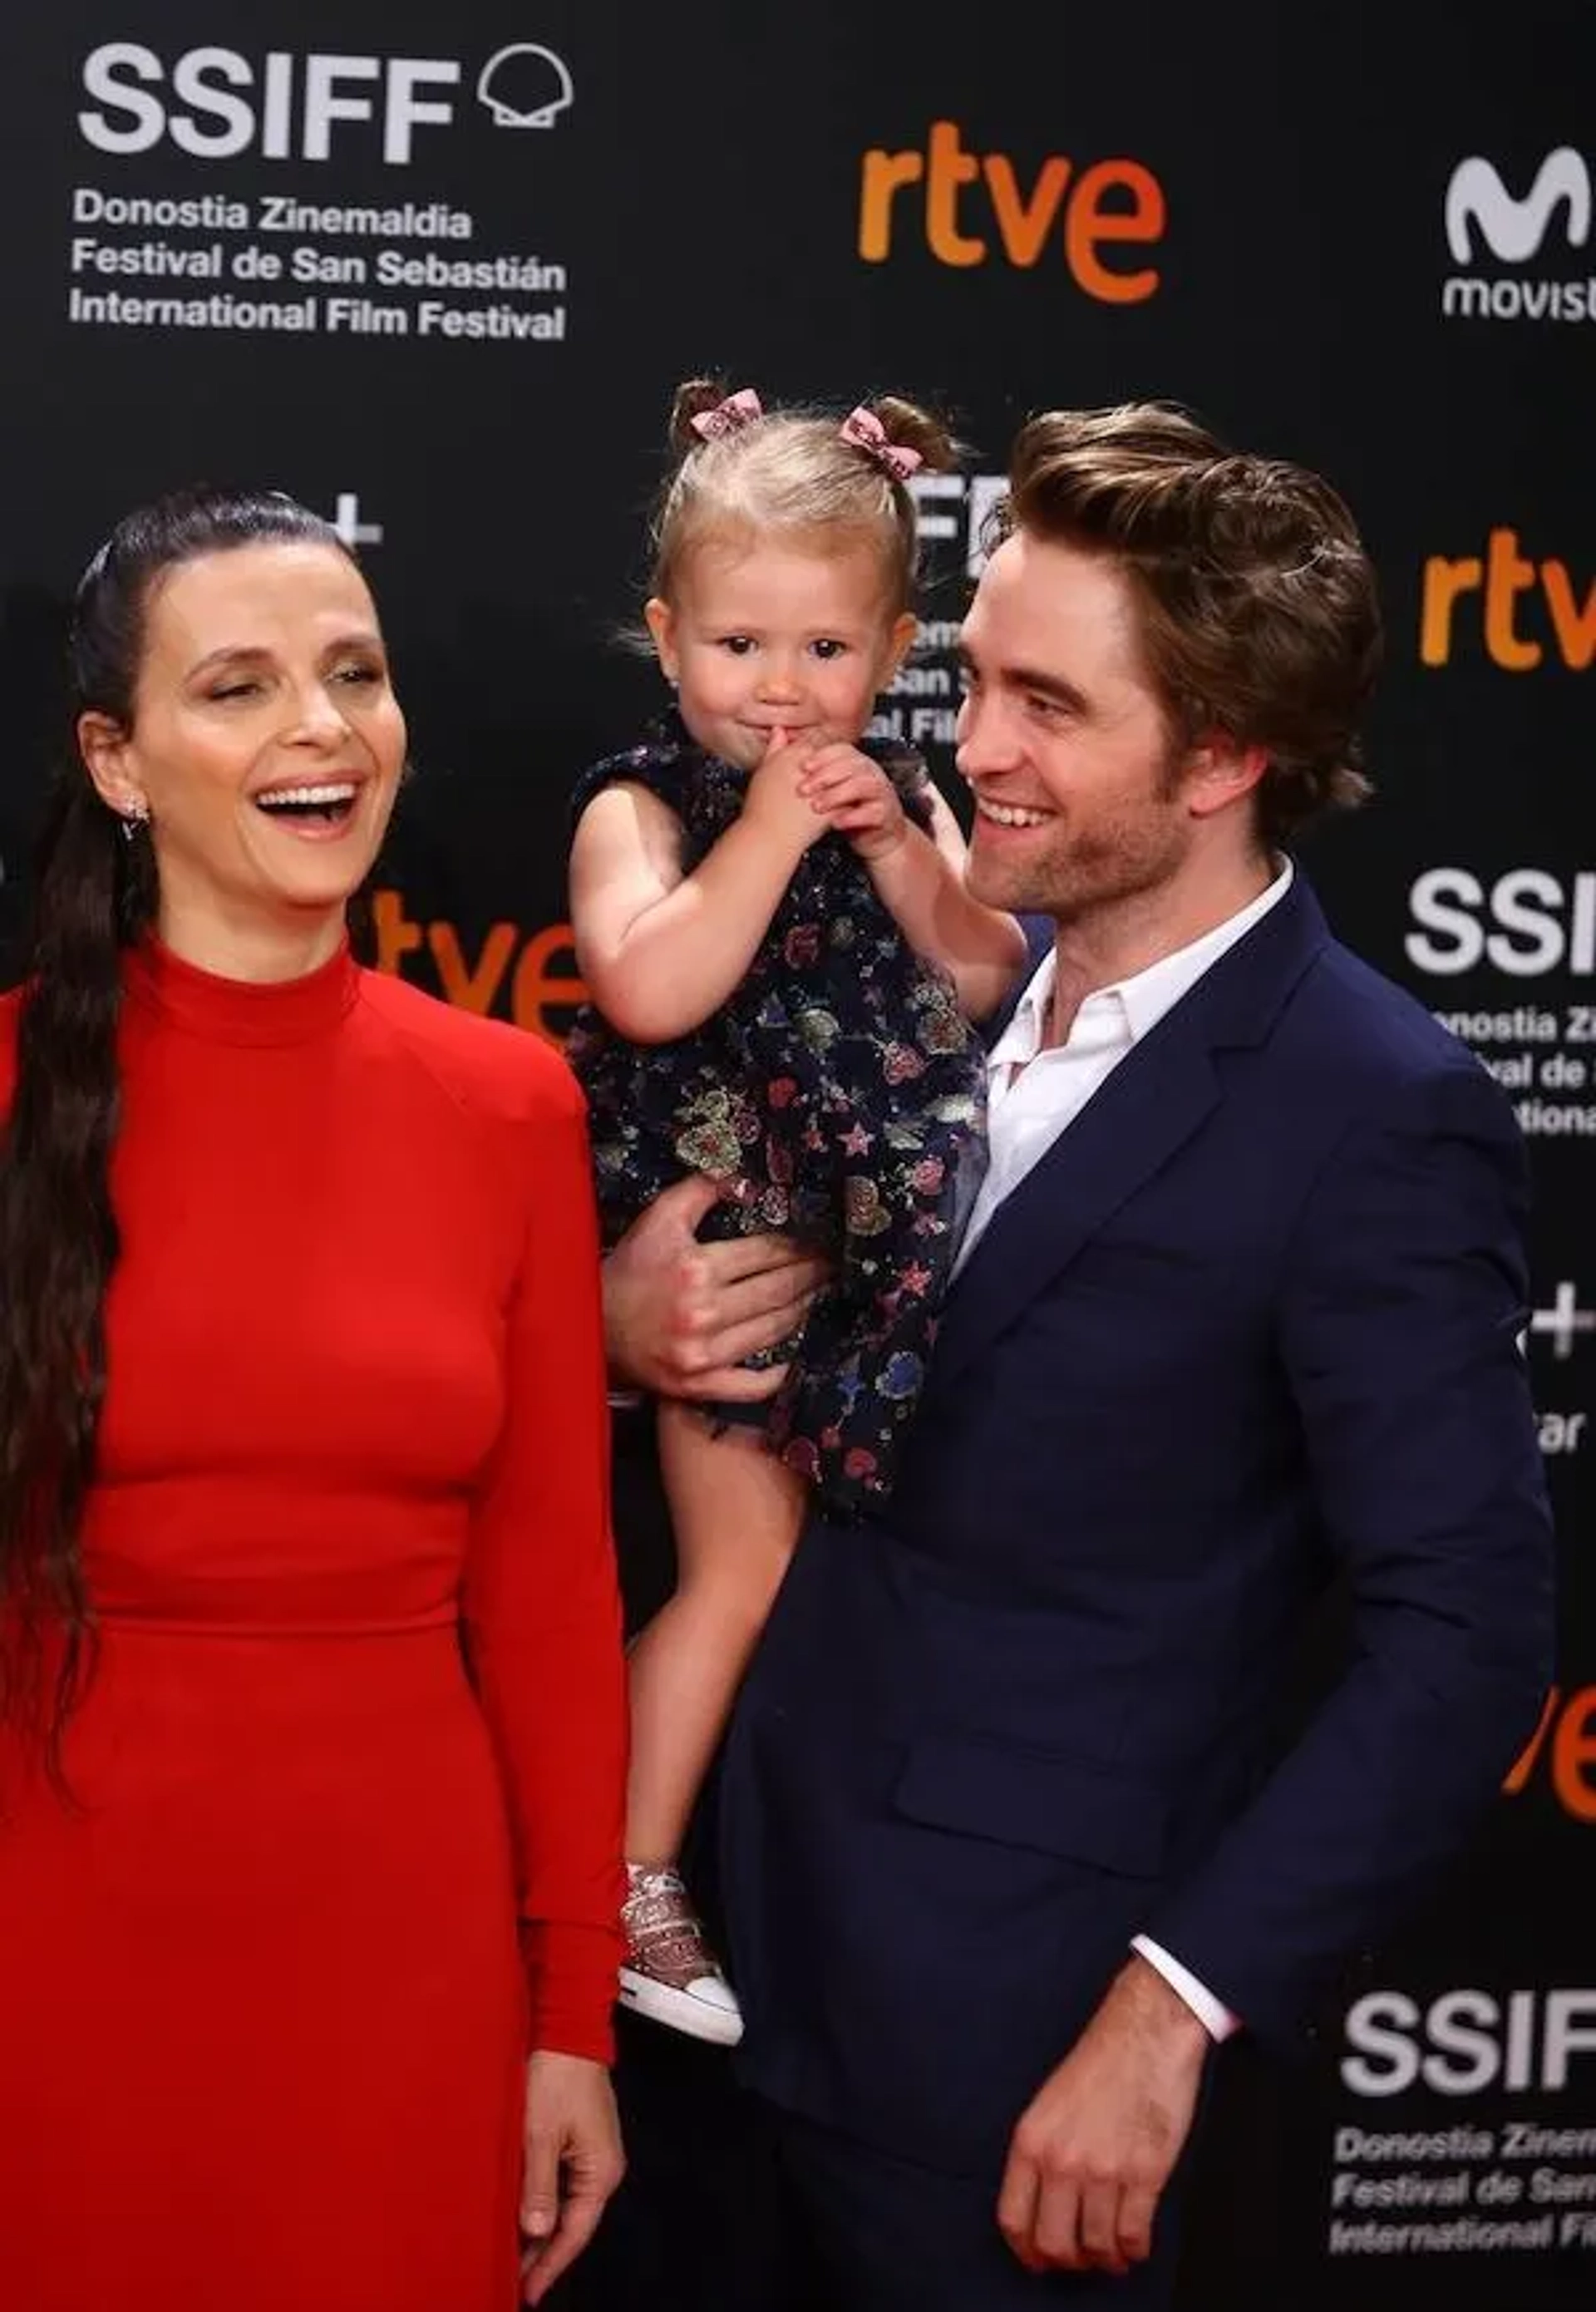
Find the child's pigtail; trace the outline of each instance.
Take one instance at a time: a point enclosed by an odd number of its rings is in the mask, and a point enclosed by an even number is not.
[[[937,415],[920,405],[899,396],[885,394],[871,398],[864,406],[878,419],[888,443],[914,451],[918,456],[921,470],[936,473],[954,471],[963,462],[964,450],[944,421]]]
[[[713,411],[726,399],[732,389],[723,381],[702,376],[681,381],[675,389],[669,418],[668,436],[671,450],[679,463],[703,445],[704,436],[692,421]]]

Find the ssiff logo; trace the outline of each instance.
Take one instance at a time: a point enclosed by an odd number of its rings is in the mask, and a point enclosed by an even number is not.
[[[458,59],[272,50],[258,60],[225,46],[201,46],[184,50],[168,68],[161,55],[142,42],[115,39],[94,48],[83,61],[78,127],[86,143],[101,153],[118,156],[145,153],[167,142],[196,159],[220,162],[255,149],[266,159],[327,162],[352,131],[375,132],[386,164],[408,167],[416,156],[417,131],[448,128],[457,118],[454,96],[465,76]],[[555,51],[522,41],[497,49],[477,75],[476,95],[497,128],[550,128],[573,104],[574,92],[570,69]]]
[[[1424,566],[1419,655],[1425,667],[1446,666],[1454,655],[1459,622],[1478,629],[1486,657],[1508,671],[1534,671],[1546,661],[1548,644],[1565,669],[1583,673],[1596,661],[1596,580],[1586,588],[1582,600],[1565,562],[1552,556],[1538,563],[1521,553],[1520,535],[1509,527],[1490,530],[1484,556],[1430,556]],[[1539,636],[1520,622],[1520,608],[1540,613]]]
[[[1408,891],[1411,926],[1404,940],[1405,955],[1414,968],[1429,976],[1447,977],[1469,974],[1484,966],[1516,979],[1561,974],[1578,978],[1596,977],[1596,869],[1579,868],[1553,874],[1542,867],[1517,866],[1500,873],[1488,885],[1469,868],[1444,865],[1426,869],[1416,878]],[[1596,1006],[1583,1005],[1569,1024],[1568,1043],[1596,1043]],[[1446,1022],[1470,1042],[1478,1039],[1465,1020]],[[1547,1036],[1555,1037],[1555,1023],[1548,1015]]]
[[[1443,283],[1442,309],[1446,319],[1596,320],[1596,279],[1557,277],[1548,269],[1557,263],[1559,242],[1570,251],[1584,250],[1591,237],[1593,192],[1590,169],[1583,154],[1565,144],[1548,152],[1522,195],[1512,193],[1494,162],[1482,155],[1469,156],[1454,167],[1444,197],[1444,227],[1451,258],[1459,270]],[[1518,270],[1493,276],[1475,269],[1488,258]]]
[[[487,61],[478,79],[477,94],[497,127],[519,129],[551,127],[574,101],[574,89],[569,68],[557,53],[537,43],[519,42],[501,48]]]
[[[1345,2019],[1346,2054],[1339,2068],[1344,2087],[1357,2097],[1381,2098],[1406,2094],[1421,2083],[1436,2095],[1459,2098],[1497,2090],[1557,2094],[1567,2089],[1574,2059],[1596,2054],[1596,1988],[1519,1988],[1499,1995],[1473,1987],[1448,1990],[1421,2010],[1417,2001],[1400,1990],[1381,1989],[1364,1993],[1349,2009]]]
[[[996,252],[1013,267],[1035,268],[1054,239],[1077,287],[1101,302],[1124,304],[1145,302],[1159,287],[1160,273],[1151,265],[1114,266],[1105,262],[1104,251],[1118,244],[1145,249],[1162,240],[1168,211],[1159,180],[1140,162],[1119,158],[1098,161],[1077,171],[1074,160],[1056,153],[1040,161],[1026,182],[1012,156],[966,150],[958,123],[942,119],[931,125],[924,150],[873,148],[862,159],[857,252],[866,263],[882,263],[891,256],[899,230],[912,232],[916,223],[934,259],[953,269],[982,266]]]

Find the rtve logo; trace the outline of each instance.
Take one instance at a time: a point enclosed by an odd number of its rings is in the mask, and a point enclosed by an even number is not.
[[[1013,158],[1003,153],[979,155],[964,148],[959,124],[942,119],[930,126],[925,151],[871,149],[862,161],[857,252],[865,262],[884,263],[892,253],[896,230],[911,231],[917,222],[932,255],[942,264],[960,269],[986,264],[995,248],[1011,266],[1035,267],[1057,229],[1063,260],[1080,289],[1105,303],[1136,303],[1152,297],[1161,278],[1151,265],[1116,269],[1104,262],[1102,251],[1116,243],[1148,246],[1162,239],[1168,212],[1158,180],[1140,162],[1122,158],[1094,162],[1076,175],[1074,162],[1057,154],[1044,159],[1030,183],[1023,186]]]
[[[1492,161],[1478,155],[1465,159],[1454,169],[1445,194],[1443,223],[1453,265],[1471,269],[1489,257],[1506,266],[1526,267],[1547,249],[1547,263],[1552,263],[1559,240],[1571,250],[1584,249],[1590,238],[1592,215],[1592,179],[1584,157],[1566,144],[1548,153],[1523,196],[1512,194]],[[1447,319],[1596,320],[1596,278],[1549,278],[1546,273],[1490,276],[1472,270],[1454,274],[1443,283],[1442,309]]]
[[[1485,556],[1430,556],[1424,566],[1419,657],[1426,667],[1448,665],[1453,654],[1457,624],[1466,602],[1473,612],[1472,597],[1479,597],[1478,623],[1486,653],[1495,665],[1511,671],[1530,671],[1543,665],[1548,641],[1566,669],[1583,672],[1596,657],[1596,581],[1590,585],[1580,601],[1565,563],[1553,557],[1538,564],[1521,556],[1519,534],[1509,527],[1490,530]],[[1518,609],[1524,597],[1547,613],[1540,638],[1519,629]]]

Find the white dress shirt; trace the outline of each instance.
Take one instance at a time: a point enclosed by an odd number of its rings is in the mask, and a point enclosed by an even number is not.
[[[1056,979],[1056,956],[1050,949],[1028,984],[1005,1029],[988,1055],[987,1165],[956,1257],[954,1274],[963,1267],[998,1206],[1025,1178],[1086,1105],[1126,1054],[1287,893],[1294,871],[1288,859],[1266,890],[1236,915],[1134,976],[1091,993],[1082,1002],[1063,1045],[1042,1047]]]
[[[1063,1045],[1043,1046],[1056,976],[1056,956],[1050,950],[1035,973],[988,1058],[988,1162],[956,1257],[954,1275],[963,1267],[998,1207],[1045,1155],[1127,1053],[1288,891],[1294,871],[1288,859],[1265,892],[1223,923],[1132,976],[1089,994],[1081,1003]],[[1131,1945],[1179,1993],[1217,2042],[1232,2036],[1241,2022],[1189,1970],[1152,1940],[1138,1934]]]

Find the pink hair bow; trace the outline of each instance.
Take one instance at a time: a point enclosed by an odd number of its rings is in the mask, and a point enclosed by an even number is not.
[[[856,407],[842,423],[838,430],[842,440],[867,453],[900,482],[906,481],[924,462],[921,453],[907,446],[890,442],[878,416],[863,405]]]
[[[727,396],[711,409],[695,414],[689,422],[694,431],[707,442],[722,438],[760,418],[764,414],[759,396],[751,388],[743,388]]]

